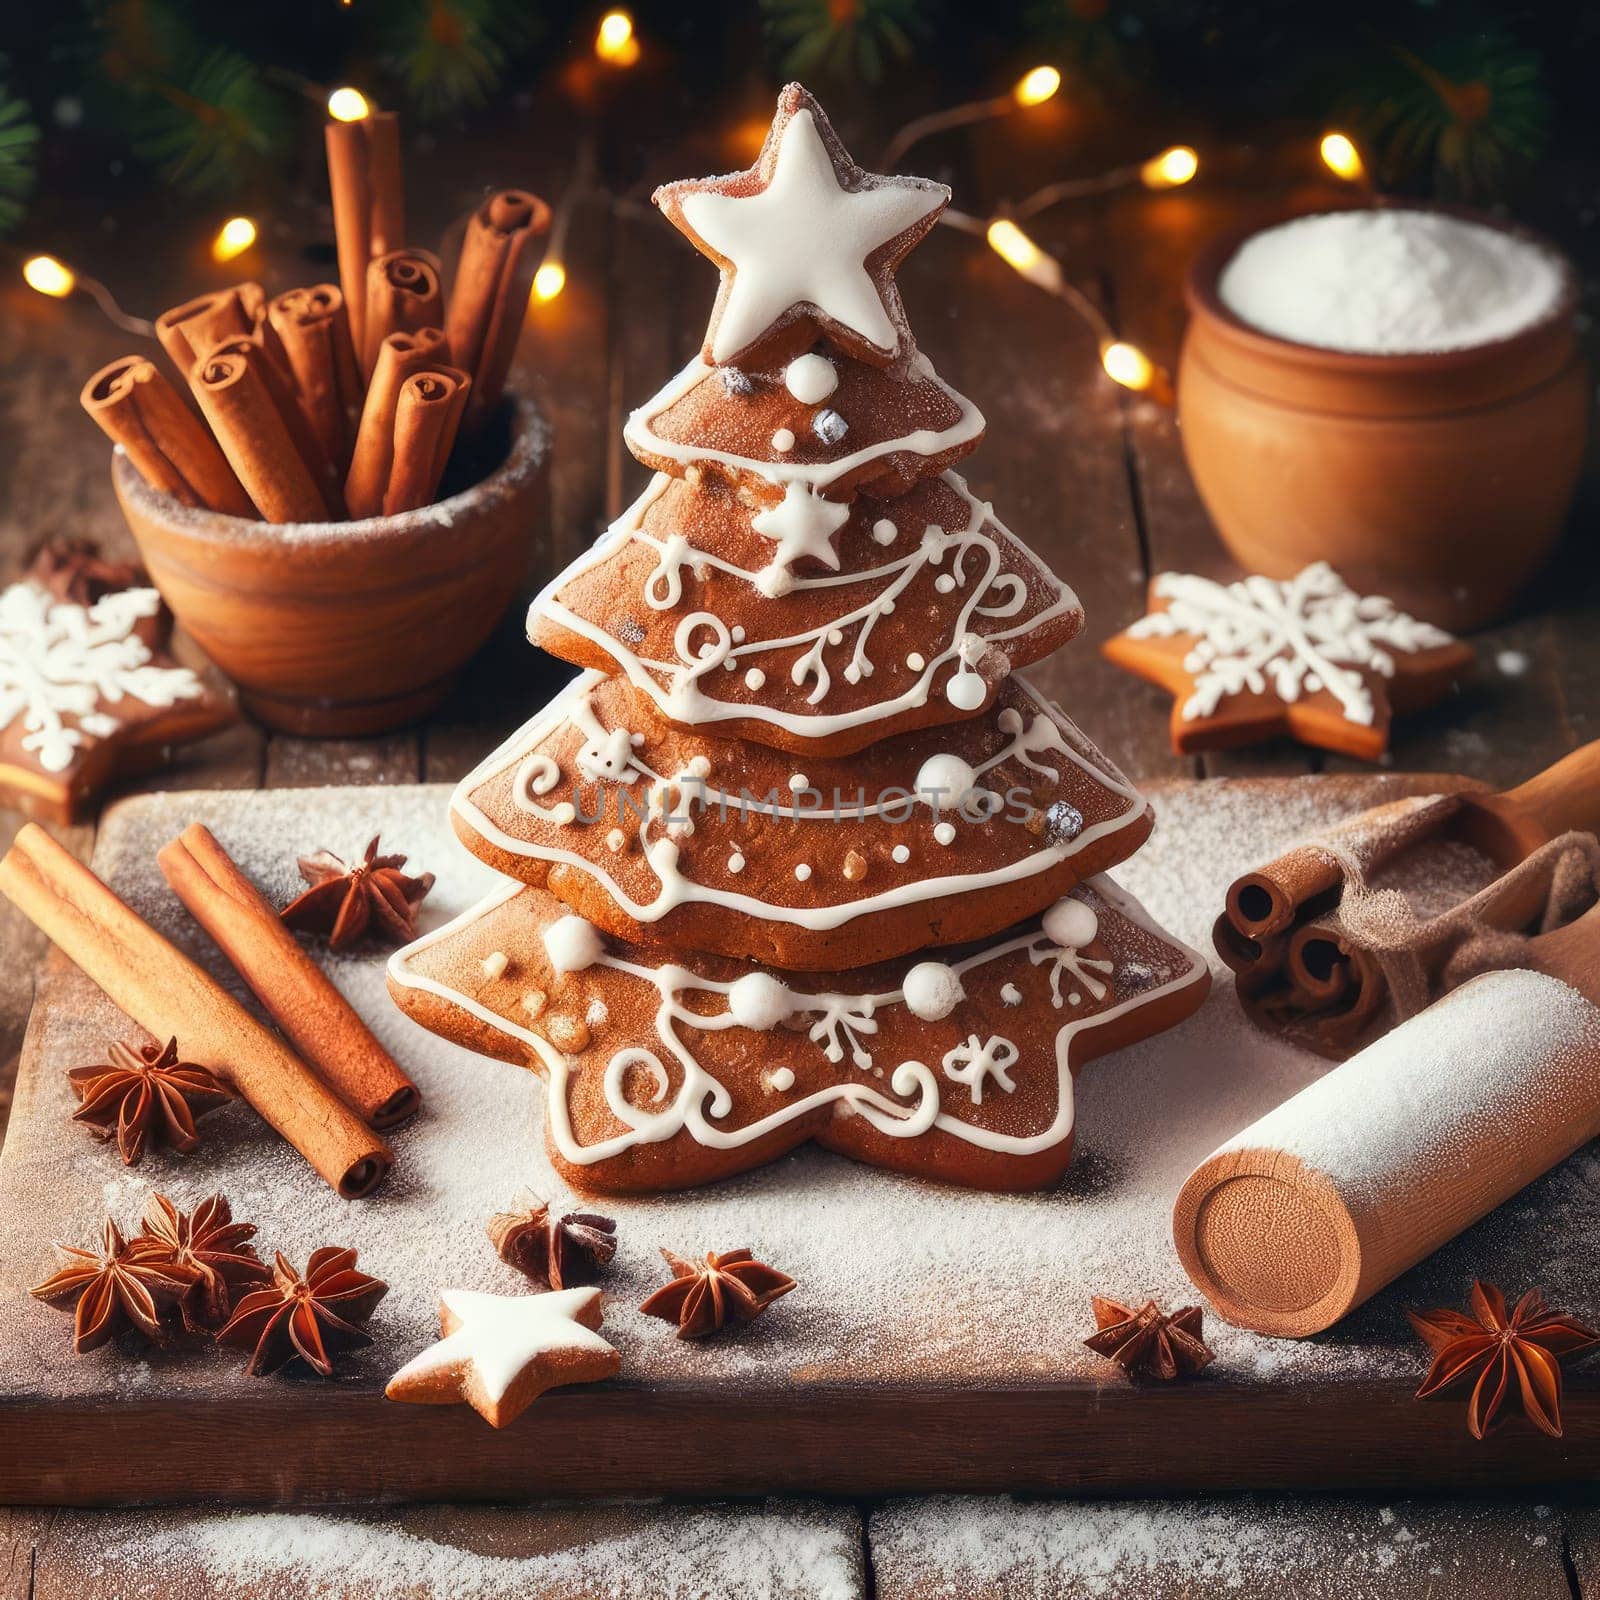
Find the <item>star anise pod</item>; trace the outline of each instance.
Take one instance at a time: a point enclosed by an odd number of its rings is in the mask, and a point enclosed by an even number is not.
[[[363,860],[353,867],[326,849],[298,859],[299,871],[310,887],[281,911],[282,919],[290,928],[328,935],[330,949],[341,952],[359,943],[369,932],[392,943],[406,943],[415,937],[415,911],[435,883],[433,873],[412,877],[400,871],[407,859],[404,855],[377,855],[379,838],[375,835],[366,848]]]
[[[492,1216],[487,1225],[488,1236],[500,1258],[533,1281],[554,1291],[595,1282],[599,1269],[611,1261],[617,1249],[615,1220],[595,1214],[571,1213],[556,1218],[545,1203],[525,1189],[517,1198],[517,1210]]]
[[[244,1288],[271,1282],[271,1271],[248,1242],[257,1231],[253,1224],[234,1222],[227,1199],[219,1193],[202,1202],[191,1215],[184,1215],[163,1195],[155,1194],[147,1206],[135,1244],[151,1246],[154,1258],[178,1268],[192,1279],[178,1303],[185,1330],[190,1333],[212,1332],[227,1322],[233,1302]]]
[[[75,1308],[73,1349],[80,1354],[91,1351],[133,1326],[153,1338],[159,1334],[162,1308],[175,1302],[190,1286],[187,1271],[167,1261],[140,1241],[126,1242],[113,1221],[106,1220],[99,1249],[56,1245],[65,1263],[56,1274],[29,1292],[52,1306]]]
[[[1468,1406],[1468,1428],[1480,1440],[1506,1420],[1502,1412],[1514,1395],[1530,1420],[1547,1435],[1561,1437],[1561,1360],[1600,1344],[1600,1333],[1569,1315],[1549,1311],[1539,1290],[1527,1291],[1508,1314],[1504,1294],[1494,1285],[1477,1281],[1470,1294],[1470,1314],[1447,1308],[1406,1312],[1415,1331],[1434,1352],[1434,1359],[1415,1397],[1423,1398],[1476,1378]]]
[[[689,1339],[705,1338],[730,1325],[749,1323],[777,1299],[797,1286],[795,1279],[756,1260],[748,1248],[721,1253],[707,1252],[703,1263],[688,1261],[663,1248],[660,1252],[673,1271],[672,1279],[648,1298],[639,1309],[645,1314],[678,1323],[678,1338]]]
[[[163,1046],[145,1045],[137,1051],[117,1040],[107,1049],[108,1063],[70,1069],[68,1077],[81,1102],[72,1119],[89,1124],[103,1140],[115,1136],[124,1164],[138,1165],[148,1147],[164,1145],[180,1155],[192,1152],[199,1144],[195,1120],[234,1097],[208,1069],[179,1061],[176,1038]]]
[[[1202,1312],[1198,1306],[1183,1307],[1168,1316],[1160,1311],[1153,1299],[1136,1309],[1102,1296],[1091,1297],[1098,1331],[1083,1341],[1088,1348],[1116,1362],[1131,1376],[1150,1376],[1167,1381],[1195,1375],[1215,1358],[1202,1340]]]
[[[271,1286],[252,1292],[239,1301],[229,1321],[215,1336],[222,1343],[254,1351],[246,1373],[257,1376],[274,1372],[297,1356],[323,1376],[332,1377],[336,1354],[371,1343],[371,1338],[357,1324],[365,1324],[387,1291],[387,1283],[355,1270],[356,1250],[326,1246],[313,1252],[303,1277],[281,1253],[276,1254]]]
[[[38,547],[31,558],[26,576],[45,589],[57,600],[90,606],[107,594],[147,584],[148,578],[138,563],[105,559],[96,541],[84,538],[67,538],[48,541]]]

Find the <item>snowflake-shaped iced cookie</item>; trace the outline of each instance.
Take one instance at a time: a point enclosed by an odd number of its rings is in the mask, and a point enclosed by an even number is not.
[[[1251,742],[1281,731],[1310,744],[1372,759],[1383,753],[1392,712],[1418,710],[1438,700],[1468,671],[1473,652],[1450,635],[1401,611],[1385,597],[1358,595],[1326,562],[1317,562],[1285,582],[1254,575],[1228,585],[1190,574],[1162,573],[1150,583],[1150,613],[1104,645],[1107,659],[1173,692],[1172,740],[1178,754]]]
[[[132,767],[136,756],[148,761],[163,745],[211,733],[231,719],[229,712],[191,670],[178,665],[161,650],[168,627],[154,588],[117,589],[87,605],[56,598],[40,585],[26,580],[0,591],[0,792],[28,809],[64,819],[76,814],[87,795],[115,769]]]

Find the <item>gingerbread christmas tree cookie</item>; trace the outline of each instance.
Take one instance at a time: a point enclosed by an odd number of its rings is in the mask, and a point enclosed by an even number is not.
[[[1251,743],[1282,731],[1304,743],[1371,760],[1386,750],[1391,714],[1420,710],[1441,700],[1472,669],[1473,650],[1450,635],[1401,611],[1385,598],[1357,596],[1326,562],[1318,562],[1285,583],[1254,575],[1229,585],[1189,574],[1161,573],[1150,585],[1149,614],[1106,642],[1102,651],[1110,661],[1174,693],[1172,744],[1178,754]]]
[[[737,1173],[811,1140],[864,1161],[929,1178],[1009,1190],[1054,1183],[1069,1162],[1075,1129],[1073,1078],[1085,1061],[1182,1021],[1206,995],[1206,963],[1161,932],[1104,875],[1149,837],[1150,808],[1071,720],[1015,671],[1071,639],[1083,622],[1077,599],[950,468],[981,441],[982,419],[920,356],[893,287],[893,270],[947,198],[939,185],[867,175],[848,158],[810,95],[787,87],[757,166],[734,177],[666,186],[657,200],[724,272],[703,355],[629,420],[627,444],[657,475],[638,503],[534,604],[533,639],[589,670],[461,782],[451,805],[454,828],[470,850],[511,880],[507,888],[394,956],[390,992],[412,1018],[469,1048],[531,1067],[548,1080],[547,1137],[556,1167],[574,1188],[621,1191],[689,1186]]]

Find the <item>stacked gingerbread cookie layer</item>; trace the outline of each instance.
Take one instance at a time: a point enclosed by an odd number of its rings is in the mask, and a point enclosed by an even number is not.
[[[852,162],[810,95],[788,87],[757,165],[743,174],[665,186],[655,201],[723,274],[703,352],[628,421],[627,444],[657,474],[633,508],[534,603],[532,639],[587,671],[462,782],[451,804],[459,837],[511,881],[500,894],[395,956],[390,985],[401,1006],[435,1032],[547,1074],[551,1155],[572,1183],[587,1189],[662,1188],[709,1181],[769,1159],[807,1139],[898,1170],[997,1188],[1030,1188],[1056,1180],[1072,1153],[1074,1070],[1089,1058],[1175,1024],[1205,997],[1205,963],[1157,929],[1102,873],[1141,847],[1153,823],[1146,803],[1068,717],[1017,672],[1071,639],[1083,622],[1079,603],[953,470],[981,441],[983,418],[916,350],[892,276],[949,198],[939,184],[867,174]]]

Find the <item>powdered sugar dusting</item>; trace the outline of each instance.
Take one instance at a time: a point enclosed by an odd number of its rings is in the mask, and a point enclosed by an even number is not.
[[[96,1600],[161,1600],[185,1592],[196,1571],[210,1580],[206,1593],[243,1592],[363,1600],[456,1596],[482,1600],[590,1600],[691,1600],[713,1594],[729,1600],[851,1600],[863,1592],[859,1522],[853,1510],[777,1501],[748,1507],[613,1506],[493,1511],[454,1510],[446,1529],[424,1513],[396,1519],[262,1513],[69,1516],[52,1531],[52,1554],[74,1557],[71,1570],[93,1580]]]
[[[1205,1008],[1180,1029],[1088,1067],[1078,1084],[1079,1150],[1062,1186],[1041,1195],[1003,1197],[943,1188],[806,1149],[736,1180],[680,1195],[608,1199],[599,1207],[619,1221],[620,1252],[605,1280],[605,1337],[622,1352],[625,1379],[816,1382],[925,1376],[969,1382],[1112,1375],[1082,1344],[1091,1291],[1182,1304],[1196,1299],[1170,1244],[1170,1204],[1192,1167],[1225,1140],[1319,1077],[1326,1064],[1248,1026],[1223,975]],[[7,1350],[0,1393],[203,1395],[245,1382],[235,1353],[199,1349],[69,1352],[67,1319],[20,1292],[52,1270],[48,1240],[82,1242],[106,1207],[128,1219],[156,1188],[186,1207],[219,1187],[261,1231],[259,1243],[299,1261],[326,1242],[357,1246],[361,1265],[393,1286],[372,1325],[376,1345],[353,1356],[339,1381],[372,1388],[435,1336],[439,1286],[512,1293],[524,1284],[488,1247],[483,1224],[526,1184],[561,1207],[568,1200],[542,1149],[543,1086],[533,1074],[450,1047],[401,1017],[385,993],[381,952],[329,959],[328,971],[423,1089],[424,1114],[394,1136],[396,1171],[371,1201],[340,1201],[242,1105],[207,1118],[201,1150],[186,1161],[160,1152],[130,1171],[71,1123],[66,1067],[97,1058],[121,1026],[111,1006],[74,972],[48,977],[43,1074],[25,1075],[0,1170],[0,1338]],[[142,913],[239,988],[159,878],[154,852],[191,821],[204,821],[276,904],[296,890],[295,854],[324,845],[349,857],[374,833],[439,879],[420,920],[425,931],[463,910],[499,881],[450,836],[444,787],[153,796],[117,806],[103,826],[97,866]],[[1205,1321],[1217,1357],[1212,1380],[1355,1380],[1416,1371],[1417,1353],[1398,1306],[1456,1301],[1474,1274],[1558,1288],[1578,1312],[1600,1308],[1600,1269],[1580,1241],[1600,1223],[1600,1162],[1584,1152],[1340,1325],[1334,1340],[1276,1341]],[[1230,878],[1347,812],[1399,794],[1390,779],[1329,779],[1255,785],[1221,782],[1154,790],[1158,829],[1118,876],[1174,934],[1203,949]],[[800,1281],[799,1290],[738,1336],[701,1345],[675,1340],[635,1308],[663,1280],[658,1245],[684,1255],[747,1246]],[[1570,1220],[1560,1228],[1528,1229],[1524,1214],[1534,1204]]]
[[[1554,1546],[1560,1532],[1549,1508],[1255,1502],[1240,1500],[1102,1503],[1017,1503],[1003,1499],[939,1498],[892,1503],[873,1515],[869,1529],[878,1593],[973,1597],[1004,1594],[1008,1600],[1055,1600],[1065,1596],[1141,1600],[1156,1594],[1219,1595],[1241,1590],[1253,1595],[1315,1594],[1325,1600],[1386,1600],[1396,1592],[1445,1595],[1467,1593],[1565,1594]],[[1549,1590],[1533,1578],[1538,1571],[1549,1574]]]

